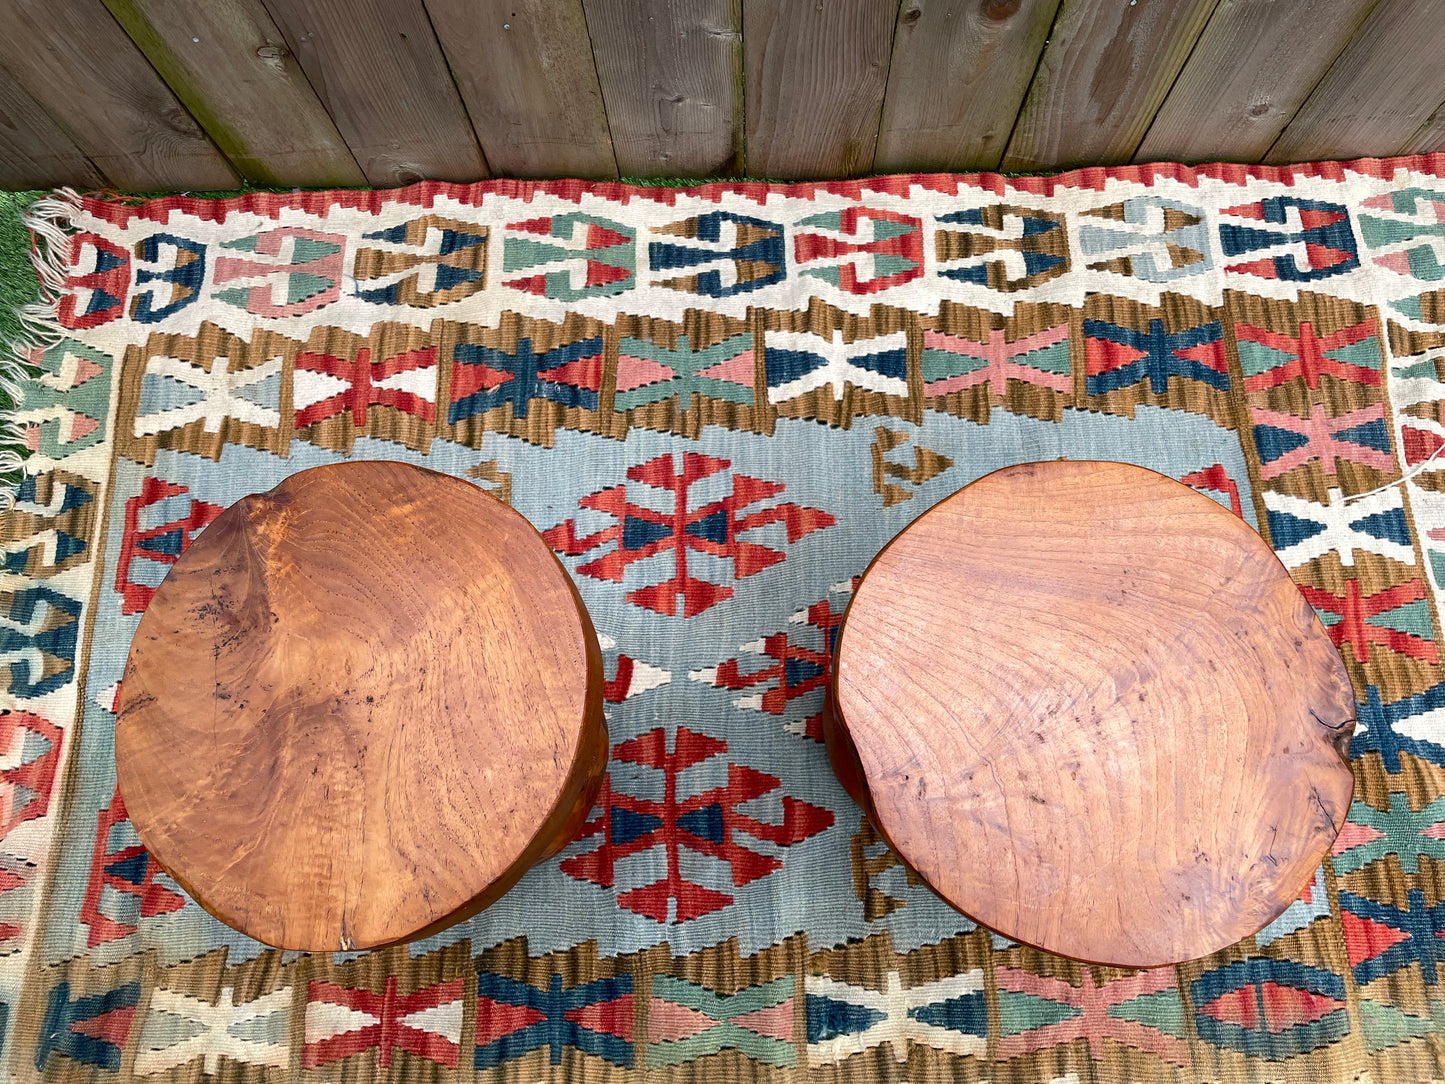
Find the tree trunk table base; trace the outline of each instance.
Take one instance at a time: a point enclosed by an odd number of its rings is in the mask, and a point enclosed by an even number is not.
[[[1084,961],[1127,967],[1166,965],[1206,955],[1258,931],[1300,895],[1344,823],[1354,785],[1346,754],[1356,708],[1344,664],[1311,609],[1259,534],[1210,499],[1151,471],[1115,463],[1047,461],[996,471],[935,506],[897,536],[864,574],[839,632],[826,728],[830,755],[841,780],[897,854],[951,905],[1011,939]]]
[[[207,910],[231,926],[267,944],[312,951],[360,949],[420,937],[469,916],[500,896],[529,866],[566,845],[590,809],[606,760],[600,645],[567,571],[524,518],[467,482],[406,465],[360,461],[306,470],[227,509],[180,558],[158,590],[136,630],[119,695],[115,740],[118,783],[131,820],[152,857]]]

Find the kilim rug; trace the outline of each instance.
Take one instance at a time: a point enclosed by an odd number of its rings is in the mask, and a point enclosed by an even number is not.
[[[1091,169],[1057,177],[919,176],[807,185],[728,184],[681,190],[549,181],[123,203],[59,194],[31,212],[50,306],[31,313],[33,380],[13,418],[29,447],[28,474],[3,522],[0,646],[11,710],[0,719],[0,1013],[3,1063],[13,1080],[952,1081],[1426,1081],[1445,1074],[1445,670],[1439,653],[1445,561],[1445,281],[1445,156],[1307,166]],[[1133,461],[1182,480],[1231,509],[1268,538],[1339,646],[1359,694],[1355,804],[1334,852],[1290,909],[1259,934],[1211,958],[1142,973],[1086,966],[1018,946],[976,927],[907,875],[833,780],[818,733],[829,650],[854,580],[888,538],[937,500],[996,467],[1058,456]],[[169,567],[225,506],[300,469],[349,457],[408,461],[466,478],[526,515],[572,571],[603,639],[612,761],[596,810],[574,842],[476,919],[409,947],[326,957],[268,950],[213,921],[148,859],[115,792],[112,703],[132,630]]]

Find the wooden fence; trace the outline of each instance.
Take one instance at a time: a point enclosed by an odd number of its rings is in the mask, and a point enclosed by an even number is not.
[[[21,188],[61,183],[132,190],[229,189],[245,181],[267,186],[396,185],[421,178],[689,176],[840,177],[878,172],[950,170],[1034,171],[1148,160],[1278,162],[1445,150],[1445,3],[1440,0],[380,0],[0,0],[0,187]]]

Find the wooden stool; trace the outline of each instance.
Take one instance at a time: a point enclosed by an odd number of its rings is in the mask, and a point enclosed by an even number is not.
[[[1165,965],[1209,954],[1259,930],[1299,896],[1344,823],[1354,786],[1346,755],[1356,708],[1345,666],[1311,609],[1260,536],[1212,500],[1149,470],[1113,463],[1047,461],[990,473],[928,511],[883,549],[864,576],[839,631],[826,733],[834,770],[896,853],[951,905],[1009,938],[1085,961],[1128,967]]]
[[[467,482],[403,464],[360,461],[306,470],[225,510],[175,564],[138,625],[119,694],[115,740],[118,783],[131,820],[152,857],[204,907],[226,924],[270,945],[305,950],[361,949],[423,936],[476,913],[574,836],[592,805],[607,759],[600,647],[584,606],[563,566],[523,517]]]

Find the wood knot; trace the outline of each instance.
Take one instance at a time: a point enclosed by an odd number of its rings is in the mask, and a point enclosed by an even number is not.
[[[256,50],[256,54],[259,58],[270,61],[277,61],[283,59],[289,55],[288,51],[285,47],[268,43],[260,47]]]
[[[1021,0],[983,0],[980,10],[986,18],[997,21],[1005,20],[1016,14],[1020,6]]]

